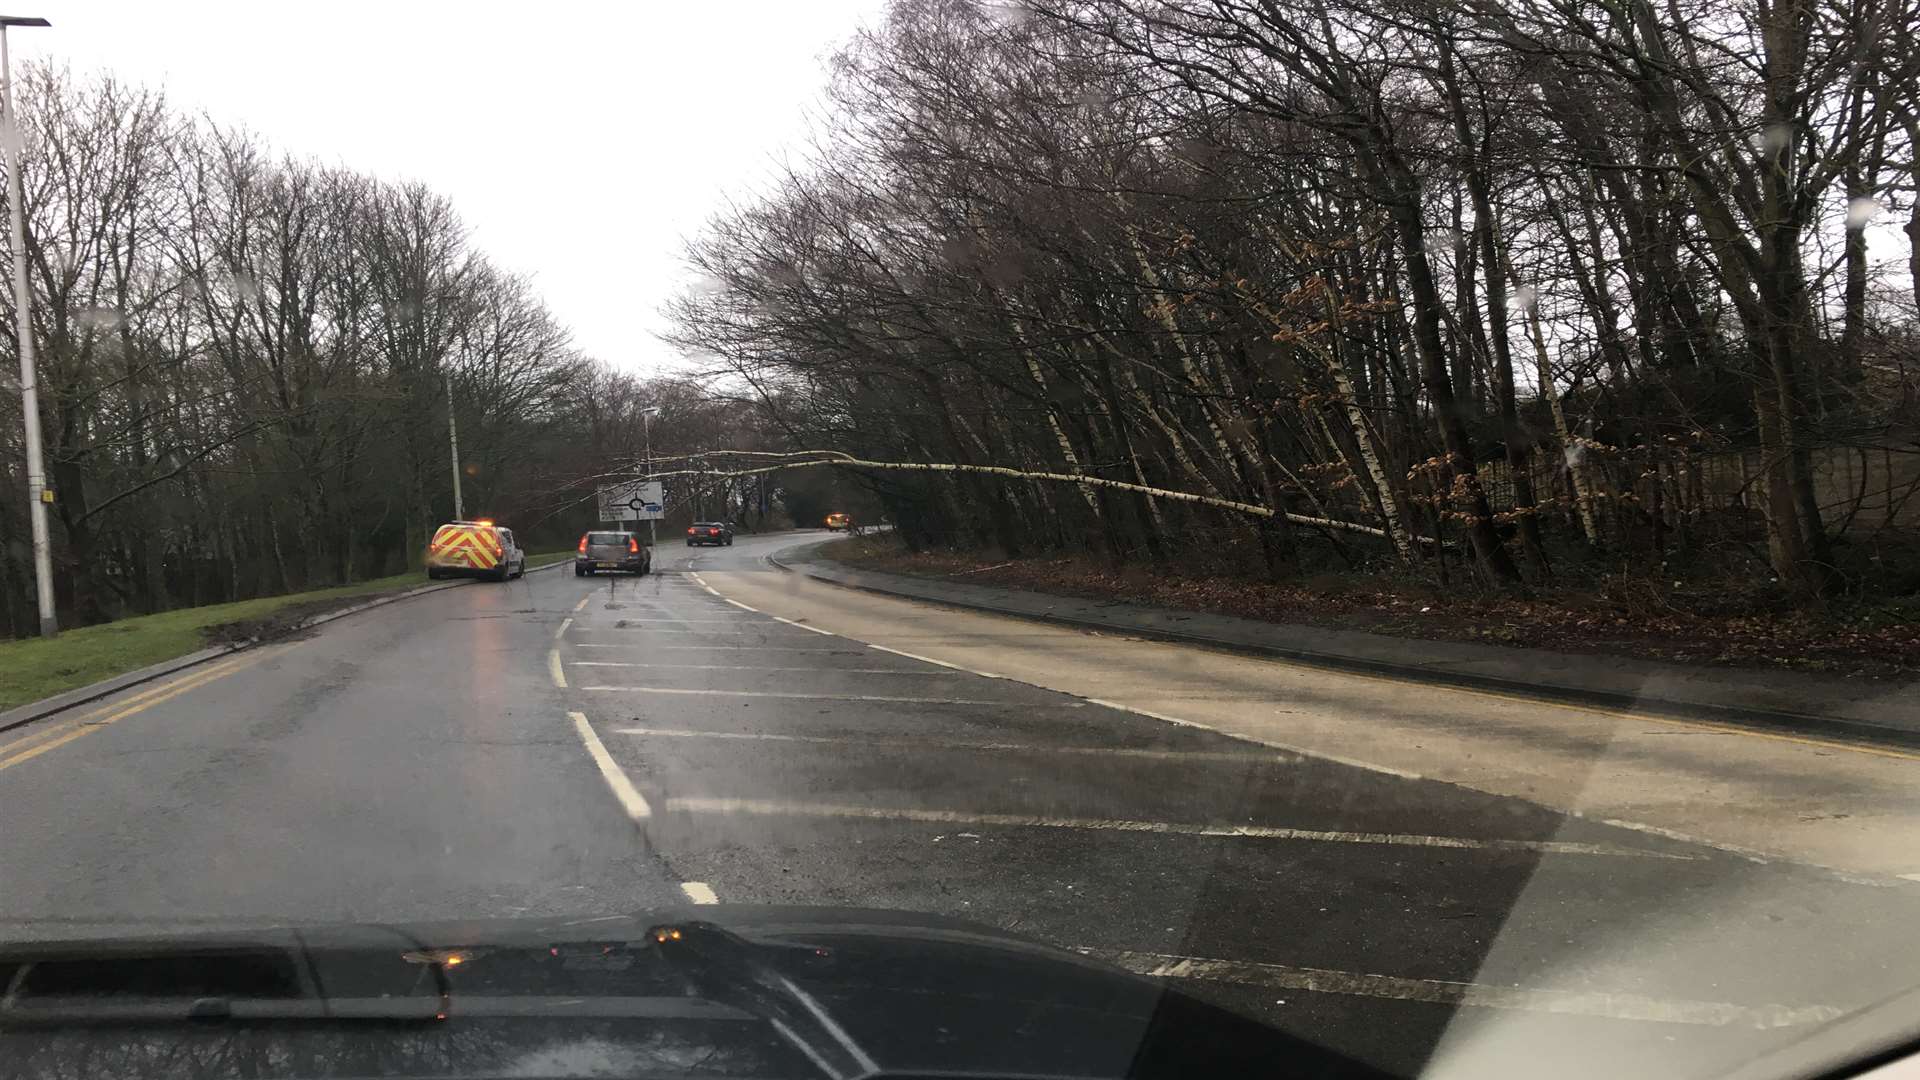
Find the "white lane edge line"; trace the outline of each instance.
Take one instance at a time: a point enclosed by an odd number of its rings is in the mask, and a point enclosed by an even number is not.
[[[1059,702],[1026,702],[971,699],[892,696],[766,692],[724,689],[701,689],[642,686],[586,685],[577,688],[589,692],[621,692],[697,696],[748,697],[752,698],[838,701],[855,701],[1020,708],[1085,708],[1084,701]]]
[[[1228,733],[1206,724],[1103,699],[1084,698],[1089,704],[1135,714],[1174,725],[1207,731],[1240,741],[1248,742],[1344,766],[1387,775],[1406,780],[1420,780],[1425,778],[1419,774],[1369,762],[1362,761],[1272,740]]]
[[[559,653],[556,648],[549,651],[549,670],[555,686],[563,689],[568,688]]]
[[[696,905],[713,905],[719,903],[717,895],[713,889],[705,882],[681,882],[680,889],[689,901]]]
[[[802,622],[778,616],[769,616],[776,621],[826,636],[838,636],[832,632],[808,625]]]
[[[688,576],[707,592],[717,597],[725,598],[724,596],[705,582],[698,573],[690,570]]]
[[[953,663],[877,644],[867,643],[868,648],[914,660],[990,679],[1006,679],[1004,675],[972,669]]]
[[[1279,989],[1626,1020],[1717,1026],[1772,1028],[1825,1022],[1841,1016],[1842,1010],[1826,1005],[1792,1006],[1773,1004],[1751,1006],[1702,1000],[1662,999],[1631,993],[1549,989],[1391,976],[1248,961],[1237,961],[1080,946],[1074,950],[1144,976],[1220,982]]]
[[[652,815],[650,806],[613,759],[583,713],[571,711],[567,714],[573,721],[576,729],[607,784],[629,818],[637,823],[644,821]]]
[[[730,598],[724,598],[725,602],[736,607],[749,612],[759,613],[759,609],[750,606]]]
[[[556,631],[555,636],[556,639],[563,637],[568,629],[573,625],[573,618],[569,617],[563,620]]]
[[[890,820],[997,827],[1029,827],[1233,838],[1342,843],[1446,849],[1520,851],[1541,854],[1628,857],[1696,862],[1701,856],[1582,842],[1516,839],[1482,839],[1429,835],[1306,829],[1277,826],[1187,823],[1121,819],[1072,818],[920,808],[873,807],[844,804],[817,804],[720,797],[678,797],[667,800],[666,811],[673,812]]]

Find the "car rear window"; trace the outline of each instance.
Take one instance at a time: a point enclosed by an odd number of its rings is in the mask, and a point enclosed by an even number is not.
[[[590,545],[616,545],[625,543],[627,539],[627,534],[616,532],[590,532],[587,537]]]

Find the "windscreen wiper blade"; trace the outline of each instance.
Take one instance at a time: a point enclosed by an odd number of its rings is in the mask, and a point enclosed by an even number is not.
[[[825,1006],[765,960],[765,948],[711,923],[695,921],[658,926],[648,933],[663,959],[688,980],[700,997],[746,1012],[770,1026],[804,1055],[827,1076],[842,1080],[878,1075],[882,1071],[873,1057],[854,1039]]]

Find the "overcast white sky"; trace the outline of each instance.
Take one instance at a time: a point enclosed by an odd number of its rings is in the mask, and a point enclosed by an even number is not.
[[[181,4],[119,0],[25,0],[6,13],[47,17],[53,28],[12,31],[15,58],[64,61],[78,74],[101,69],[166,89],[177,106],[250,127],[280,148],[389,178],[419,180],[450,196],[469,224],[475,244],[503,267],[533,275],[540,292],[587,352],[631,369],[656,370],[673,362],[672,352],[651,336],[663,325],[655,311],[680,281],[679,246],[731,192],[765,177],[782,144],[797,144],[826,80],[824,60],[861,25],[877,22],[885,0],[697,0],[592,4],[332,0],[325,4],[279,2]]]

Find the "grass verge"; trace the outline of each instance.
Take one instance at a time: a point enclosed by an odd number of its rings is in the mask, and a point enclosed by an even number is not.
[[[223,633],[223,628],[257,625],[295,608],[305,617],[364,598],[414,588],[428,583],[421,571],[411,572],[332,588],[184,609],[69,630],[52,640],[32,639],[0,642],[0,711],[199,650],[216,640],[248,636]],[[528,555],[528,569],[566,560],[574,553],[570,550]]]

